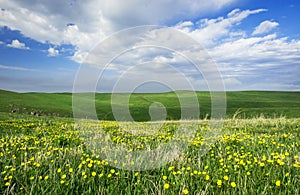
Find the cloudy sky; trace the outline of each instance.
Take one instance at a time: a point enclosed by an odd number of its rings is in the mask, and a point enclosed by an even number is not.
[[[78,79],[82,82],[82,87],[91,90],[89,79],[97,83],[97,91],[127,91],[126,86],[134,85],[136,91],[159,91],[179,89],[186,89],[207,90],[211,89],[209,82],[216,78],[210,73],[219,74],[226,90],[277,90],[300,91],[300,1],[296,0],[149,0],[88,0],[84,1],[72,0],[53,0],[49,1],[37,0],[0,0],[0,89],[24,92],[31,91],[59,92],[66,91],[72,91],[77,72],[83,71],[84,78]],[[142,25],[159,25],[159,28],[138,27]],[[93,80],[96,68],[102,75]],[[83,67],[92,65],[89,71]],[[198,69],[190,61],[196,62]]]

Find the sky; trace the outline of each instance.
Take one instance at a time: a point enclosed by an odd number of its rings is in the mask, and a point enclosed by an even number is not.
[[[199,90],[215,90],[213,80],[218,76],[222,79],[225,91],[240,90],[257,90],[300,91],[300,0],[294,0],[158,0],[128,0],[124,1],[112,0],[88,0],[84,1],[72,0],[54,0],[50,1],[34,0],[0,0],[0,89],[22,92],[72,92],[76,83],[80,82],[80,90],[85,91],[111,92],[118,91],[155,92],[190,89]],[[157,27],[150,27],[145,25],[157,25]]]

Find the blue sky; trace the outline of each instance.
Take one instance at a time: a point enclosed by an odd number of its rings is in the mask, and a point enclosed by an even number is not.
[[[300,91],[300,30],[299,18],[300,0],[213,0],[209,1],[201,0],[176,0],[172,1],[136,0],[121,1],[115,0],[89,0],[84,2],[73,0],[62,1],[58,0],[47,1],[27,0],[0,0],[0,89],[24,92],[32,91],[55,92],[72,91],[79,67],[87,61],[86,57],[91,55],[106,38],[121,30],[141,25],[160,25],[173,28],[196,41],[207,53],[215,63],[221,75],[226,90],[273,90]],[[111,62],[111,65],[106,67],[102,78],[98,80],[97,91],[111,92],[118,81],[122,81],[122,86],[130,85],[130,78],[141,84],[137,89],[143,92],[186,89],[186,85],[181,84],[179,73],[193,85],[193,89],[200,90],[209,90],[204,76],[198,73],[187,63],[177,55],[155,48],[146,48],[135,50],[123,46],[124,50],[131,49]],[[178,51],[196,54],[192,48],[186,47],[185,43],[178,41],[180,38],[173,36],[169,41],[178,47]],[[130,37],[122,36],[122,40],[118,40],[118,44],[139,45],[130,43]],[[157,85],[162,77],[165,83],[172,83],[172,87],[166,87]],[[111,45],[106,51],[108,56],[115,49]],[[145,78],[155,81],[152,85],[146,82]],[[161,35],[156,40],[163,42]],[[87,72],[86,80],[90,79]],[[96,67],[103,70],[104,67]]]

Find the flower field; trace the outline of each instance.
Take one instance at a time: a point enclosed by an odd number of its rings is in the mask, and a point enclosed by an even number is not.
[[[151,170],[139,171],[119,169],[114,166],[117,162],[103,158],[89,148],[80,133],[71,120],[42,117],[38,118],[27,118],[0,120],[0,194],[7,194],[141,194],[300,194],[299,186],[300,182],[300,119],[287,119],[283,118],[271,119],[258,118],[254,119],[237,119],[225,120],[223,125],[222,134],[204,155],[200,152],[207,137],[203,137],[203,132],[211,131],[208,121],[198,121],[195,135],[191,140],[183,140],[189,143],[188,148],[175,160],[159,168]],[[148,147],[155,147],[159,144],[163,144],[172,140],[185,139],[184,137],[176,136],[175,131],[178,122],[166,122],[159,131],[147,134],[123,132],[118,129],[118,122],[101,121],[105,131],[110,134],[110,139],[116,144],[120,144],[129,151],[142,150]],[[132,166],[138,162],[130,162]]]

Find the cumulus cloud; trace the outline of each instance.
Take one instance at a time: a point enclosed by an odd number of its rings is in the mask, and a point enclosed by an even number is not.
[[[201,45],[202,44],[207,47],[214,45],[219,43],[219,39],[221,38],[228,37],[229,34],[232,33],[233,27],[238,24],[249,16],[253,14],[257,14],[261,12],[267,11],[266,9],[246,10],[235,9],[229,13],[228,14],[226,18],[222,17],[215,18],[213,19],[202,19],[195,23],[190,22],[192,21],[185,21],[184,23],[180,23],[174,27],[188,34],[198,41]],[[184,24],[188,24],[189,25],[184,25]]]
[[[270,21],[268,20],[261,22],[255,29],[252,34],[253,35],[255,35],[267,33],[269,32],[276,27],[279,26],[279,23]]]
[[[58,56],[59,54],[59,50],[53,49],[55,48],[50,47],[48,50],[48,56]]]
[[[13,41],[9,44],[6,45],[9,47],[20,49],[29,49],[29,47],[26,47],[25,43],[18,42],[20,41],[16,39],[15,40],[11,40]]]
[[[158,1],[138,0],[121,1],[117,0],[89,0],[82,3],[75,1],[62,1],[58,0],[48,1],[42,1],[30,0],[26,1],[14,0],[10,1],[4,0],[0,0],[1,11],[0,12],[0,26],[7,26],[13,30],[20,30],[22,34],[43,43],[50,43],[55,45],[66,44],[71,44],[76,47],[76,51],[73,57],[74,60],[81,62],[87,52],[95,46],[100,41],[112,33],[121,29],[138,25],[153,24],[163,24],[174,20],[174,18],[183,16],[188,19],[199,15],[218,10],[236,1],[237,0],[213,0],[209,1],[201,0],[177,0],[173,1],[165,0]]]

